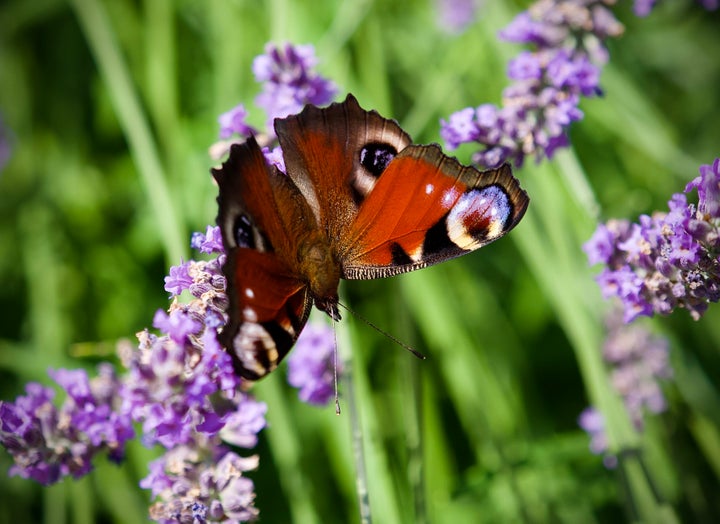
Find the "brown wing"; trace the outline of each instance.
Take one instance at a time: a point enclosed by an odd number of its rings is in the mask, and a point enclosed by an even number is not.
[[[227,257],[223,270],[227,280],[227,293],[229,298],[228,321],[220,336],[221,342],[232,357],[236,371],[243,377],[254,380],[272,371],[291,348],[307,320],[312,305],[306,285],[298,276],[295,259],[298,239],[316,227],[314,216],[297,189],[287,177],[268,165],[255,139],[251,137],[246,143],[232,146],[228,160],[218,169],[211,171],[220,186],[218,224],[221,229]]]
[[[390,159],[411,143],[411,139],[393,120],[385,119],[376,112],[363,110],[351,94],[344,102],[331,104],[327,109],[307,105],[300,114],[275,121],[275,129],[283,152],[287,172],[309,204],[321,229],[332,242],[344,236],[354,218],[359,206],[372,189],[381,171]]]

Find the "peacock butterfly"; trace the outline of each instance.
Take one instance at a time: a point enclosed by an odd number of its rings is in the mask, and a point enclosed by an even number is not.
[[[391,276],[429,266],[471,252],[506,234],[520,221],[530,201],[507,165],[481,172],[443,154],[438,145],[415,145],[396,122],[361,108],[352,94],[343,101],[322,109],[308,104],[299,114],[275,120],[274,126],[284,157],[286,173],[268,164],[255,138],[233,145],[223,167],[211,170],[219,186],[219,224],[227,257],[224,267],[229,298],[228,321],[219,338],[232,357],[237,374],[254,381],[273,371],[294,344],[306,322],[313,304],[336,321],[340,319],[338,308],[339,279],[371,279]]]

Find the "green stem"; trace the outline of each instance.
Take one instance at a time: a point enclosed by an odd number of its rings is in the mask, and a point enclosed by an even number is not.
[[[350,352],[350,337],[346,326],[346,322],[339,324],[337,330],[339,335],[338,350],[341,356],[344,398],[348,409],[350,420],[353,455],[356,471],[356,492],[359,506],[360,520],[361,524],[371,524],[372,518],[369,497],[362,422],[356,395],[356,385],[354,380],[352,356]]]
[[[100,0],[72,0],[73,7],[108,92],[121,128],[128,142],[131,155],[138,170],[151,205],[155,213],[168,264],[178,263],[186,254],[183,228],[176,213],[160,160],[155,140],[151,132],[149,124],[141,108],[139,97],[132,81],[130,72],[121,52],[107,13]]]
[[[610,452],[621,456],[620,468],[627,482],[628,500],[642,522],[673,522],[676,517],[671,507],[659,500],[652,488],[653,484],[642,466],[642,455],[633,451],[640,448],[639,438],[630,421],[621,399],[610,383],[601,354],[602,334],[600,327],[602,306],[598,291],[588,288],[592,283],[587,267],[580,265],[585,259],[577,253],[582,242],[572,230],[577,228],[567,223],[567,216],[582,221],[588,219],[587,211],[572,190],[564,187],[557,170],[545,163],[528,177],[525,184],[533,199],[525,219],[513,237],[556,313],[560,323],[571,342],[592,404],[598,408],[605,418]]]

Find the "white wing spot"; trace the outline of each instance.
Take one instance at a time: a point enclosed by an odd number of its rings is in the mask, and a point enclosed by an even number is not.
[[[257,313],[253,309],[248,306],[246,306],[243,310],[243,320],[246,322],[253,322],[253,323],[257,322],[258,318]]]
[[[254,291],[250,288],[246,288],[244,291],[246,297],[250,299],[253,299],[254,297]]]
[[[434,189],[434,185],[430,183],[428,183],[425,187],[425,191],[426,195],[430,195],[433,193]]]
[[[441,204],[444,209],[448,210],[452,208],[455,204],[457,200],[460,196],[460,192],[456,187],[451,187],[443,192],[441,200]],[[459,202],[458,205],[462,204],[462,202]]]

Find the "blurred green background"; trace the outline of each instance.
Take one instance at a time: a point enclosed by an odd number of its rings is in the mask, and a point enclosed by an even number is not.
[[[615,8],[626,35],[609,43],[611,60],[600,79],[606,96],[581,102],[586,118],[571,129],[573,148],[538,166],[531,161],[516,173],[532,198],[528,216],[508,238],[462,259],[394,279],[346,284],[346,301],[369,319],[429,356],[419,361],[347,314],[339,335],[352,359],[356,406],[363,429],[370,502],[375,522],[615,522],[619,520],[714,522],[720,514],[720,403],[720,313],[716,305],[697,323],[683,311],[647,324],[670,338],[675,379],[664,384],[670,410],[649,420],[642,436],[633,431],[619,401],[610,388],[601,356],[605,305],[580,246],[591,236],[598,219],[630,218],[659,209],[720,152],[720,12],[708,13],[691,1],[664,2],[647,19],[636,19],[627,0]],[[433,4],[427,1],[311,2],[230,0],[6,0],[0,4],[0,113],[11,143],[12,157],[0,174],[0,399],[13,400],[30,379],[48,384],[47,367],[89,367],[115,356],[115,344],[150,324],[155,309],[168,307],[162,280],[170,265],[190,256],[189,235],[214,222],[216,189],[209,175],[208,147],[217,139],[217,116],[242,101],[251,111],[250,122],[261,128],[265,117],[252,103],[258,91],[250,66],[267,41],[315,44],[321,71],[366,106],[398,120],[418,143],[438,141],[439,119],[465,106],[500,102],[507,62],[521,47],[499,42],[495,34],[528,4],[487,0],[467,32],[452,37],[438,28]],[[348,400],[343,415],[301,404],[279,371],[257,385],[257,396],[269,403],[269,427],[261,434],[259,470],[253,473],[262,522],[358,522]],[[98,460],[96,472],[80,481],[67,480],[49,489],[4,474],[10,466],[9,454],[0,451],[0,522],[146,522],[149,494],[136,487],[155,451],[134,444],[122,469]],[[628,452],[617,470],[607,470],[588,450],[588,437],[577,427],[577,415],[591,403],[605,412],[614,449]],[[466,162],[472,151],[463,147],[457,155]]]

